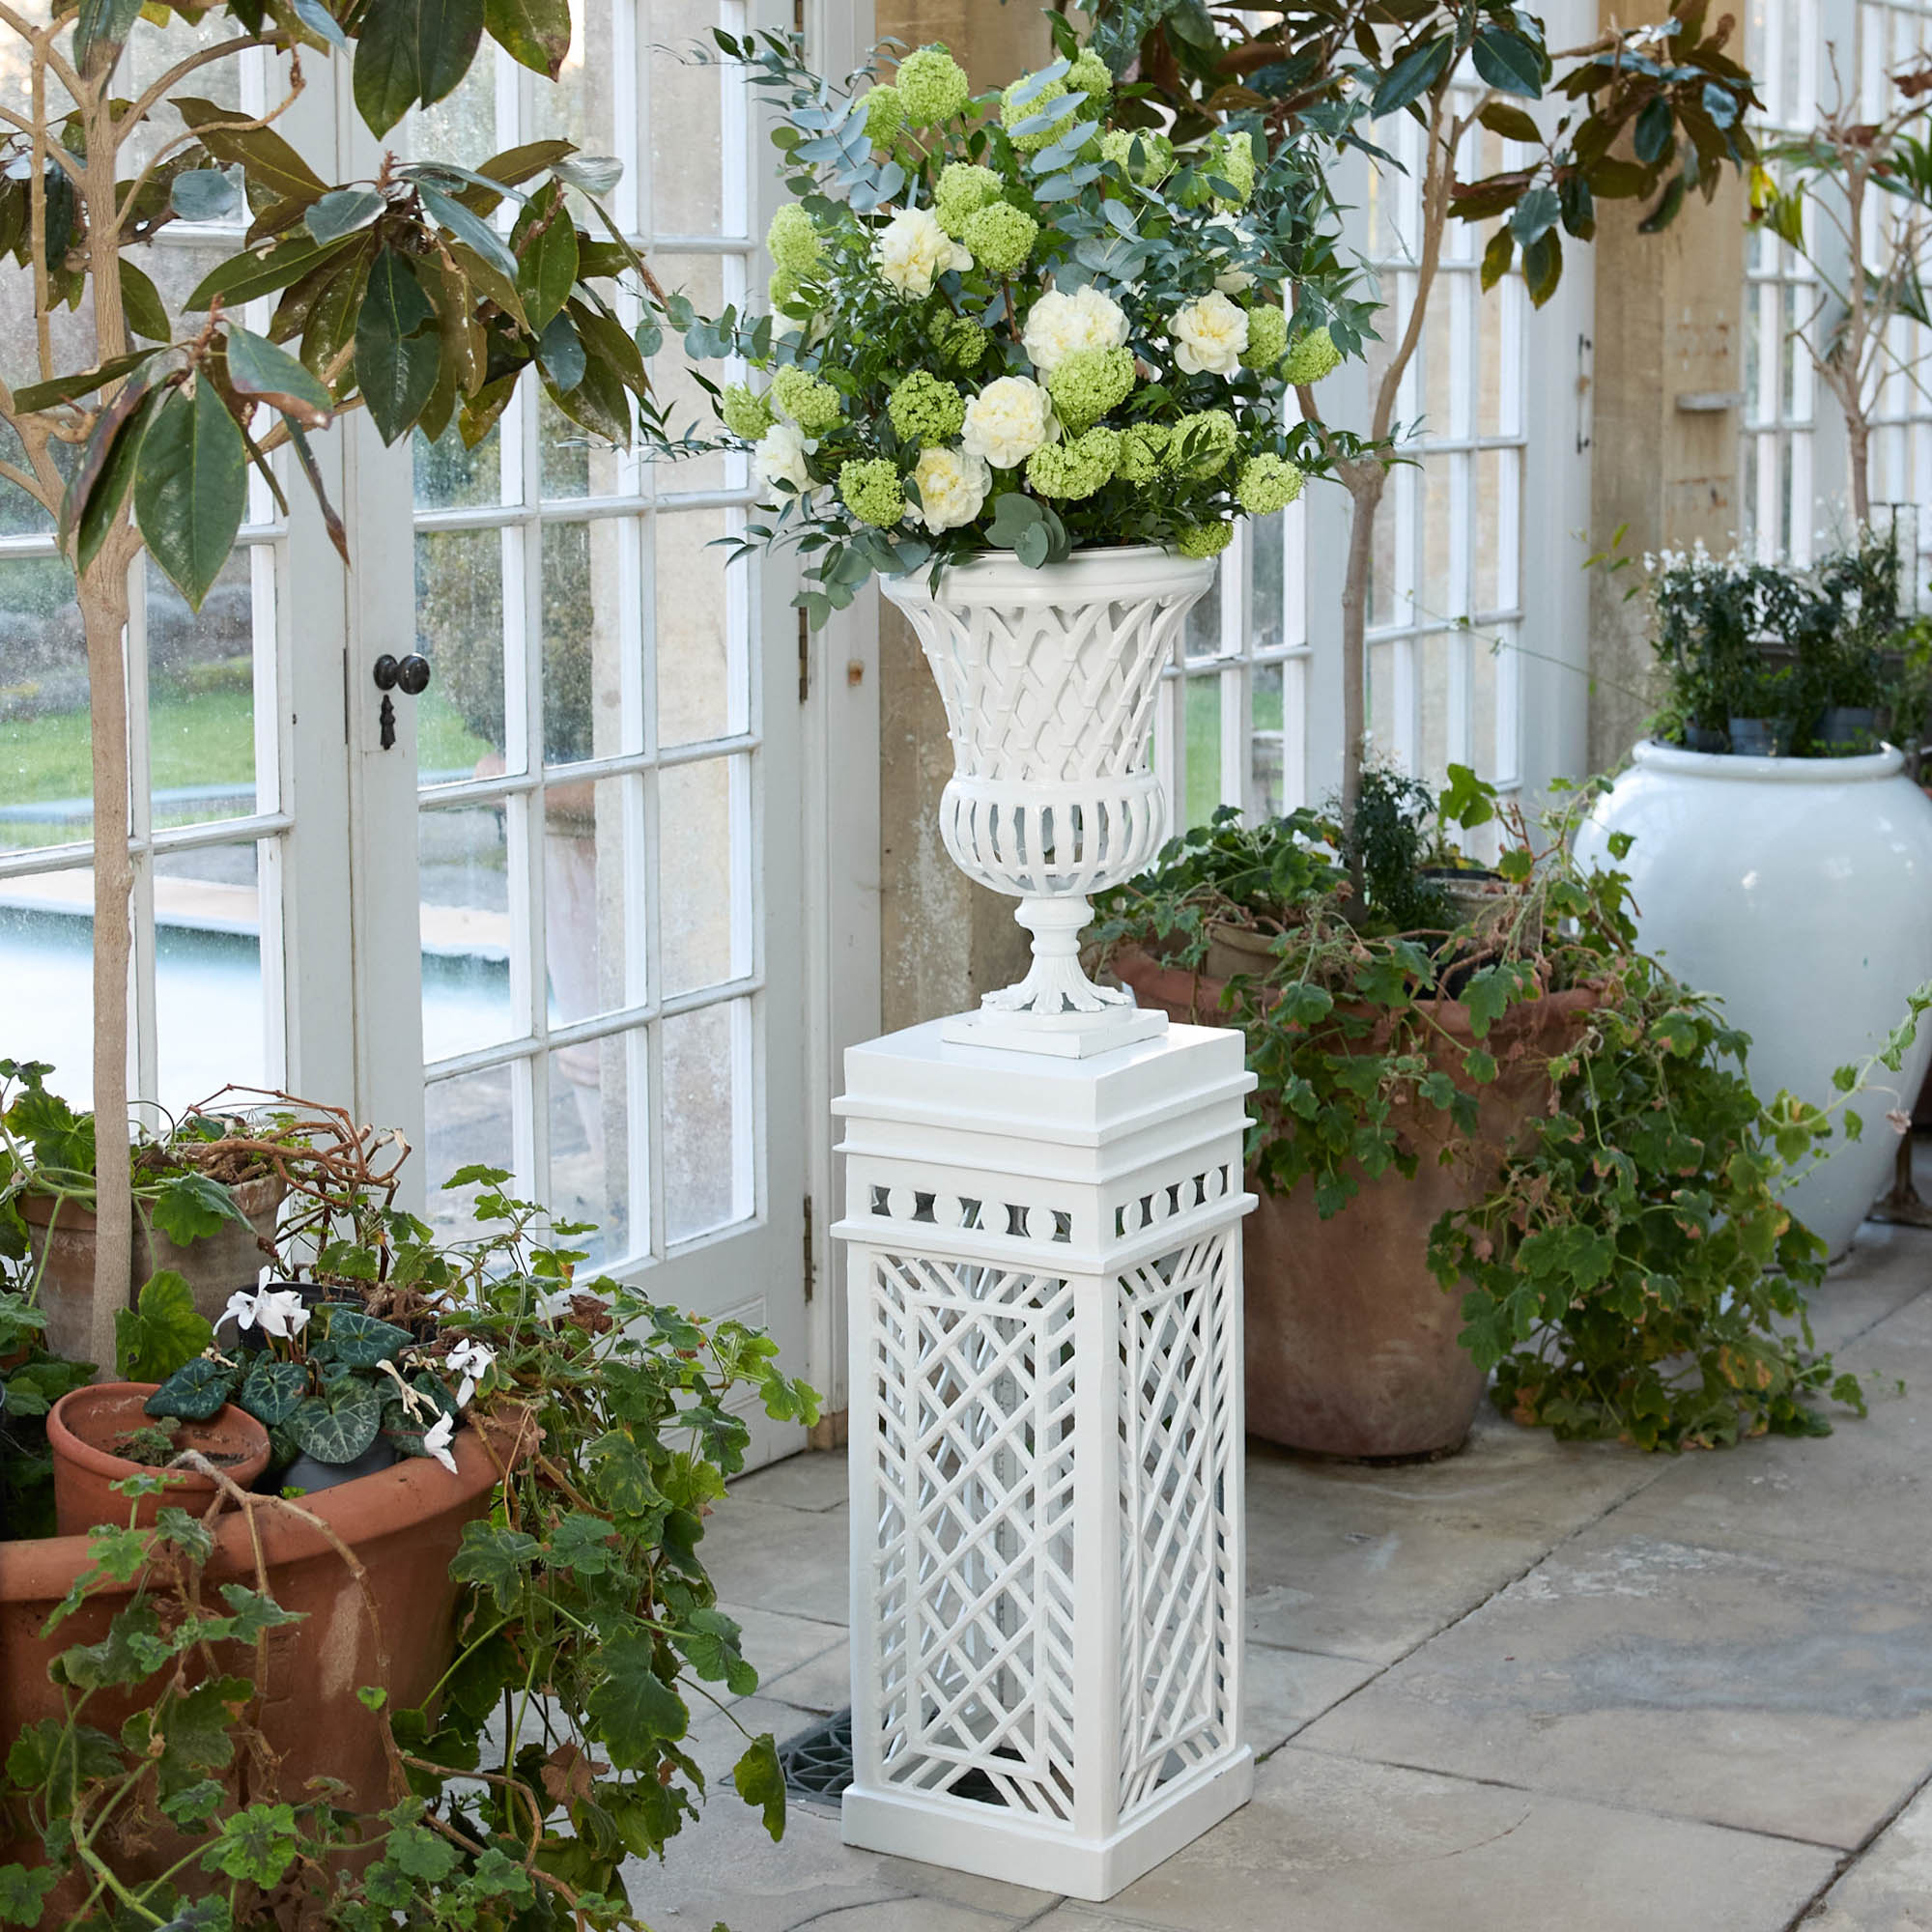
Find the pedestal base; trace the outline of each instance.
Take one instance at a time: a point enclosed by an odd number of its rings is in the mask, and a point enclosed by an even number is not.
[[[996,1806],[979,1806],[988,1814],[969,1832],[961,1832],[956,1802],[852,1787],[843,1795],[841,1816],[845,1845],[903,1857],[1092,1901],[1106,1901],[1249,1801],[1255,1781],[1252,1749],[1243,1744],[1234,1755],[1176,1779],[1127,1824],[1105,1837],[1083,1837],[1020,1818],[1007,1819]]]
[[[1065,1059],[1085,1059],[1164,1036],[1170,1021],[1163,1011],[1120,1005],[1100,1011],[1032,1017],[988,1008],[941,1021],[941,1037],[950,1043],[1049,1055]]]

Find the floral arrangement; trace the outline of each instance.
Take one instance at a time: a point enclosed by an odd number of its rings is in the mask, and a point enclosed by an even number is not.
[[[697,447],[747,450],[776,516],[746,530],[741,549],[794,542],[810,562],[802,603],[817,623],[876,571],[895,575],[1001,548],[1036,568],[1084,545],[1162,544],[1200,558],[1226,547],[1236,517],[1281,511],[1338,452],[1283,416],[1289,387],[1318,382],[1360,345],[1366,320],[1322,236],[1329,206],[1318,167],[1293,140],[1268,147],[1258,123],[1178,146],[1140,98],[1057,20],[1061,58],[994,94],[977,96],[944,45],[906,54],[892,78],[838,95],[776,37],[716,40],[784,114],[776,136],[794,196],[770,224],[771,314],[705,319],[675,295],[663,309],[694,356],[735,358],[752,378],[711,385],[722,434],[660,440],[663,454]]]

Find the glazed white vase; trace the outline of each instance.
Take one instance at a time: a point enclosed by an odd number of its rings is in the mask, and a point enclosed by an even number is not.
[[[1816,1103],[1831,1099],[1833,1069],[1865,1059],[1905,1016],[1908,993],[1932,977],[1932,804],[1906,776],[1898,751],[1836,759],[1704,754],[1646,742],[1578,832],[1577,855],[1587,866],[1624,870],[1631,878],[1641,943],[1690,986],[1720,996],[1729,1020],[1751,1036],[1748,1074],[1761,1098],[1782,1090]],[[1789,1206],[1837,1255],[1847,1249],[1867,1210],[1890,1182],[1897,1141],[1884,1118],[1889,1109],[1911,1111],[1932,1051],[1928,1028],[1895,1077],[1881,1070],[1855,1106],[1866,1127],[1859,1143],[1834,1135],[1830,1159],[1789,1191]],[[1625,859],[1611,860],[1606,840],[1620,831],[1634,839]]]
[[[940,833],[950,856],[974,881],[1021,900],[1015,917],[1033,935],[1032,968],[1021,982],[985,996],[980,1011],[952,1024],[949,1037],[1078,1058],[1153,1037],[1166,1029],[1166,1014],[1137,1009],[1131,991],[1094,984],[1079,964],[1079,936],[1091,918],[1091,895],[1143,870],[1162,843],[1165,825],[1160,784],[1150,764],[1154,696],[1189,608],[1214,582],[1216,563],[1144,546],[1079,551],[1063,563],[1034,569],[1002,553],[945,570],[935,595],[927,572],[884,581],[882,588],[918,634],[945,704],[955,763],[941,803]]]

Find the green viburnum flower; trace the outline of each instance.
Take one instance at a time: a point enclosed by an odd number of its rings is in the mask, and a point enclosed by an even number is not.
[[[1105,131],[1101,137],[1101,158],[1113,162],[1129,172],[1142,185],[1156,184],[1171,172],[1175,163],[1173,143],[1166,135],[1146,129],[1116,129]],[[1137,145],[1142,156],[1138,168],[1133,167],[1131,157]]]
[[[1250,457],[1240,469],[1236,495],[1242,507],[1254,516],[1267,516],[1285,508],[1298,497],[1304,486],[1305,476],[1300,469],[1276,454],[1264,452]]]
[[[895,429],[901,439],[923,448],[946,443],[958,434],[964,419],[965,400],[953,384],[921,370],[905,378],[892,389],[888,402],[888,412]]]
[[[888,84],[871,87],[862,99],[861,103],[865,116],[865,126],[867,138],[875,147],[890,147],[903,125],[905,117],[902,98],[895,87]]]
[[[1270,371],[1283,355],[1287,346],[1289,325],[1285,310],[1266,304],[1257,304],[1248,308],[1248,343],[1239,359],[1247,366],[1264,373]]]
[[[776,269],[795,279],[809,278],[822,260],[822,243],[809,213],[797,203],[786,203],[775,213],[767,232],[766,246]]]
[[[1205,172],[1227,183],[1236,191],[1231,203],[1226,197],[1217,197],[1224,207],[1245,205],[1252,193],[1256,177],[1256,169],[1251,137],[1247,131],[1237,130],[1217,135],[1210,145]]]
[[[1234,455],[1238,443],[1238,432],[1233,416],[1224,411],[1205,411],[1183,415],[1174,426],[1174,436],[1169,454],[1170,464],[1184,468],[1186,474],[1199,478],[1210,477],[1223,469]]]
[[[847,460],[840,468],[838,482],[839,495],[847,507],[859,521],[879,527],[888,527],[901,521],[907,508],[903,489],[896,466],[887,458]]]
[[[1091,496],[1105,485],[1115,471],[1121,439],[1116,431],[1095,427],[1069,440],[1040,445],[1027,461],[1027,480],[1039,496],[1077,500]]]
[[[1092,47],[1084,48],[1073,61],[1065,78],[1068,88],[1085,93],[1095,102],[1104,102],[1111,94],[1114,80],[1103,59]]]
[[[1049,374],[1046,384],[1060,417],[1070,427],[1078,429],[1094,422],[1126,398],[1135,382],[1134,356],[1128,348],[1076,350],[1065,356]]]
[[[942,44],[921,48],[902,60],[894,78],[907,119],[913,126],[931,126],[951,120],[964,109],[972,94],[967,74]]]
[[[929,323],[929,335],[934,349],[946,366],[967,372],[977,369],[986,351],[989,340],[987,332],[980,325],[948,311],[942,311]]]
[[[1178,533],[1177,546],[1182,555],[1191,558],[1205,558],[1214,556],[1227,548],[1233,534],[1233,526],[1227,522],[1184,528]]]
[[[1280,373],[1288,384],[1295,386],[1319,383],[1338,366],[1342,358],[1326,327],[1319,327],[1297,336],[1282,363]]]
[[[720,413],[726,428],[734,435],[754,442],[771,428],[776,416],[768,396],[754,393],[746,384],[732,384],[725,386],[720,405]]]
[[[1172,433],[1167,426],[1156,424],[1134,424],[1122,433],[1116,473],[1135,487],[1145,487],[1154,482],[1163,471]]]
[[[980,267],[996,277],[1010,275],[1026,264],[1039,232],[1037,223],[1031,215],[1004,202],[995,202],[975,212],[965,221],[961,240]]]
[[[1032,77],[1023,76],[1008,86],[1002,97],[1001,122],[1010,135],[1015,126],[1040,113],[1070,91],[1065,79],[1057,78],[1043,83],[1022,102],[1016,102],[1014,97]],[[1037,152],[1059,138],[1066,129],[1072,116],[1044,129],[1025,134],[1012,134],[1013,146],[1022,153]]]
[[[993,170],[968,162],[949,162],[942,170],[935,187],[933,211],[946,234],[956,240],[962,239],[965,222],[973,214],[1000,200],[1003,187],[1001,178]]]
[[[810,437],[827,434],[838,422],[842,405],[837,389],[793,364],[780,367],[773,375],[770,394],[778,409]]]
[[[767,294],[770,306],[774,312],[784,309],[800,292],[801,284],[798,277],[781,270],[773,273],[767,286]]]

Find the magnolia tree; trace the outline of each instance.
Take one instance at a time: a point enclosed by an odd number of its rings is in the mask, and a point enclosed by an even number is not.
[[[345,411],[365,407],[384,442],[457,427],[469,445],[485,437],[530,368],[560,411],[597,437],[625,441],[639,419],[663,435],[645,373],[655,325],[626,326],[649,271],[601,205],[619,166],[554,140],[522,147],[469,168],[386,155],[371,179],[329,183],[275,129],[318,61],[342,62],[361,119],[379,138],[459,86],[487,34],[523,65],[554,80],[570,45],[569,0],[228,0],[213,6],[89,0],[39,21],[0,0],[0,21],[24,79],[24,109],[1,106],[0,244],[32,278],[36,381],[0,391],[0,413],[18,443],[0,474],[51,516],[77,581],[91,691],[95,879],[94,1108],[100,1126],[128,1120],[126,1008],[129,954],[128,763],[123,654],[130,569],[143,548],[197,610],[235,544],[253,469],[281,504],[285,470],[300,469],[347,563],[344,526],[325,497],[310,438]],[[111,1362],[114,1311],[128,1300],[130,1233],[128,1134],[98,1133],[95,1353]],[[171,310],[137,252],[171,221],[246,220],[238,249]],[[211,71],[258,51],[271,66],[270,106],[255,114],[209,100]],[[159,77],[136,94],[117,85],[131,34],[161,35]],[[86,319],[78,355],[58,354],[61,309]],[[257,301],[270,312],[257,328],[240,319]]]
[[[1486,290],[1519,265],[1532,303],[1544,305],[1561,281],[1564,238],[1593,240],[1599,200],[1638,198],[1651,203],[1638,227],[1651,234],[1669,226],[1693,189],[1709,200],[1728,166],[1744,167],[1754,156],[1746,114],[1756,102],[1749,74],[1727,52],[1734,27],[1728,15],[1710,28],[1702,0],[1660,25],[1611,33],[1552,55],[1538,16],[1506,0],[1389,8],[1374,0],[1301,0],[1251,27],[1248,14],[1208,12],[1199,0],[1094,0],[1094,43],[1149,122],[1173,118],[1179,131],[1249,122],[1278,138],[1300,129],[1388,168],[1392,158],[1376,144],[1378,122],[1404,113],[1422,128],[1411,302],[1375,378],[1357,449],[1345,448],[1306,384],[1297,385],[1298,406],[1353,503],[1342,610],[1345,824],[1352,825],[1359,791],[1365,724],[1365,632],[1377,517],[1386,487],[1402,383],[1418,351],[1450,221],[1495,222],[1480,269]],[[1469,132],[1479,127],[1517,145],[1516,164],[1473,179],[1465,170]],[[1523,103],[1548,101],[1548,111],[1534,117]]]

